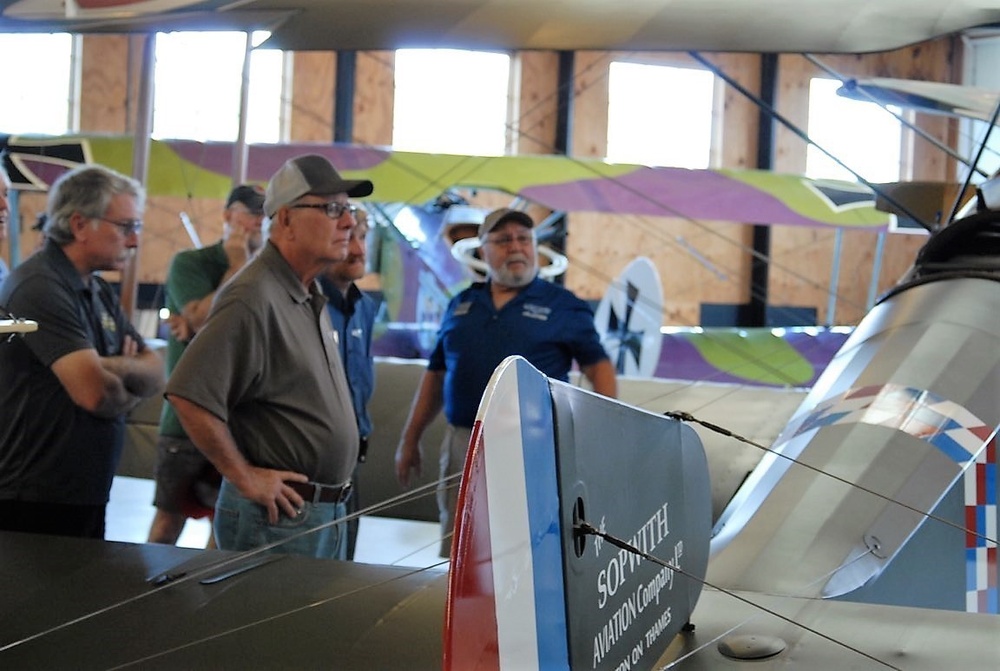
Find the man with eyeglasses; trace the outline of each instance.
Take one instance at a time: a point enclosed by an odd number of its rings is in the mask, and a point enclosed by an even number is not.
[[[105,511],[113,478],[123,447],[125,414],[143,399],[160,392],[164,381],[163,362],[128,321],[112,287],[96,273],[103,271],[121,271],[137,246],[145,193],[137,181],[99,165],[83,165],[64,174],[52,185],[48,200],[44,247],[14,269],[0,290],[0,304],[16,316],[38,321],[38,330],[0,344],[0,529],[97,538],[105,537]]]
[[[375,374],[372,350],[372,336],[378,305],[374,299],[359,289],[356,283],[366,272],[366,241],[369,228],[366,210],[360,209],[355,213],[356,225],[352,232],[348,255],[344,260],[332,264],[319,278],[322,289],[328,300],[327,311],[339,340],[339,351],[344,363],[359,431],[359,455],[353,478],[354,490],[348,502],[347,513],[357,513],[361,508],[357,483],[357,470],[367,458],[368,440],[372,430],[372,423],[367,407],[374,390]],[[356,518],[347,522],[348,533],[346,559],[353,560],[360,520]]]
[[[258,185],[244,184],[236,187],[229,193],[224,205],[222,239],[213,245],[179,252],[172,260],[165,283],[166,306],[170,312],[166,367],[169,376],[189,341],[203,326],[218,290],[250,261],[262,245],[264,189]],[[156,489],[154,497],[155,515],[150,528],[148,542],[171,544],[176,543],[188,519],[212,518],[221,480],[220,474],[189,439],[170,403],[163,403],[157,444]],[[214,538],[209,538],[208,547],[214,547]]]
[[[263,208],[271,220],[268,240],[254,259],[219,292],[206,323],[185,350],[168,381],[166,393],[189,437],[223,475],[213,526],[217,545],[224,550],[245,550],[266,547],[271,551],[344,559],[346,546],[344,525],[333,523],[344,516],[352,485],[350,479],[358,454],[358,429],[336,335],[325,312],[326,301],[316,279],[329,264],[346,258],[355,221],[348,198],[369,196],[374,188],[369,180],[344,180],[324,156],[308,155],[289,160],[270,178]]]
[[[591,308],[568,290],[538,278],[537,247],[532,218],[525,212],[504,208],[488,214],[479,229],[482,256],[488,267],[488,281],[474,284],[451,299],[440,326],[437,341],[415,397],[396,454],[396,473],[401,486],[408,487],[411,471],[420,472],[423,460],[422,434],[443,408],[448,424],[441,449],[438,505],[442,528],[441,556],[449,556],[459,484],[450,477],[462,470],[478,406],[494,369],[509,355],[521,355],[549,377],[567,381],[574,359],[595,392],[611,397],[618,393],[614,368],[600,342]]]

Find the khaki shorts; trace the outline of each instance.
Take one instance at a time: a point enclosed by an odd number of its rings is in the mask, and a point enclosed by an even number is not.
[[[462,473],[472,432],[471,428],[455,426],[448,424],[441,447],[439,477],[443,480],[449,476]],[[442,534],[440,556],[449,557],[453,533],[459,486],[459,478],[452,481],[440,483],[437,490],[437,498]]]

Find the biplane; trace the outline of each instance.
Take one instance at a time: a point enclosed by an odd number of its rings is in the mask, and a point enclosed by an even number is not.
[[[761,170],[699,170],[619,164],[557,156],[506,156],[472,160],[467,156],[424,154],[353,145],[292,143],[276,145],[248,145],[247,181],[263,182],[284,159],[307,152],[325,155],[346,175],[366,175],[381,186],[368,209],[377,225],[373,261],[379,271],[385,308],[374,345],[376,355],[418,359],[430,353],[439,317],[452,294],[471,279],[466,262],[456,262],[456,250],[471,239],[454,242],[445,235],[454,211],[471,210],[441,196],[456,187],[496,191],[555,213],[539,225],[539,237],[545,243],[549,222],[564,212],[589,212],[740,223],[766,222],[770,225],[885,232],[895,216],[876,208],[876,194],[867,186],[840,180],[818,180]],[[709,338],[680,332],[663,335],[662,356],[652,358],[644,370],[656,377],[799,387],[810,386],[847,335],[838,330],[775,337],[769,330],[741,335],[718,333]],[[42,191],[62,172],[81,162],[98,162],[124,172],[131,170],[133,139],[127,136],[0,136],[0,142],[15,189]],[[160,196],[223,198],[230,185],[228,170],[233,149],[231,142],[150,141],[149,194]],[[784,372],[756,363],[765,350],[770,356],[797,362],[781,366]],[[662,312],[662,297],[652,303]],[[623,278],[611,286],[622,286]]]
[[[730,464],[732,451],[713,454],[703,438],[706,421],[651,380],[638,380],[621,403],[545,379],[518,358],[503,362],[483,400],[463,479],[456,547],[447,572],[176,548],[0,534],[0,569],[9,588],[0,658],[6,667],[143,668],[479,668],[706,669],[754,664],[757,668],[983,668],[1000,658],[997,611],[996,431],[1000,423],[997,207],[983,198],[982,210],[933,235],[906,282],[882,300],[836,353],[805,399],[796,399],[772,448],[758,448],[752,475]],[[839,50],[888,46],[871,32],[896,40],[941,29],[940,6],[906,4],[912,22],[860,20],[894,2],[825,7],[828,20],[777,35],[738,11],[707,13],[703,4],[656,15],[688,32],[681,38],[641,12],[666,4],[651,1],[614,14],[649,28],[631,45],[701,47]],[[451,3],[438,14],[398,1],[387,4],[385,45],[404,35],[454,44],[492,34],[503,2]],[[92,20],[96,31],[137,25],[81,1],[77,15],[27,0],[4,5],[4,20],[73,27]],[[237,9],[260,10],[255,21],[287,21],[274,40],[310,39],[328,45],[332,35],[308,10],[321,3],[242,2]],[[146,16],[149,27],[202,25],[218,3],[123,3],[168,14]],[[596,4],[577,16],[604,22],[601,29],[564,43],[540,32],[534,47],[626,46]],[[974,3],[955,2],[946,24],[951,29],[1000,19]],[[347,49],[373,5],[368,3],[334,28]],[[753,389],[762,423],[781,413],[767,389]],[[864,30],[830,30],[837,20],[855,19]],[[513,46],[529,46],[531,34],[508,32]],[[715,511],[720,480],[733,484]],[[533,22],[522,6],[515,19],[522,27]],[[731,16],[739,29],[724,30]]]
[[[960,220],[930,240],[910,279],[863,321],[713,527],[707,455],[687,413],[656,414],[545,378],[516,356],[497,368],[480,408],[462,481],[454,547],[448,573],[268,555],[0,534],[9,600],[0,655],[9,667],[128,668],[226,667],[283,668],[493,668],[724,668],[751,662],[762,668],[983,668],[997,659],[995,482],[1000,336],[993,322],[998,305],[997,211],[984,211]]]

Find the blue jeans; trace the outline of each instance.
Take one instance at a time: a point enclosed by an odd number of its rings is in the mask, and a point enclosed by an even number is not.
[[[346,533],[345,524],[334,524],[312,533],[303,532],[343,517],[346,513],[346,503],[318,503],[304,502],[301,514],[291,519],[279,510],[279,521],[273,525],[268,522],[266,508],[242,496],[232,484],[223,479],[217,503],[213,527],[216,543],[220,549],[242,551],[250,550],[274,543],[281,542],[268,552],[298,554],[320,558],[346,559]]]

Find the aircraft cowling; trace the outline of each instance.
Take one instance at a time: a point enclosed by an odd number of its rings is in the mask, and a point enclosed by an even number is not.
[[[708,581],[722,587],[808,597],[832,597],[846,594],[876,579],[949,491],[995,440],[1000,418],[1000,256],[994,248],[970,256],[969,238],[997,228],[1000,216],[993,212],[946,236],[951,254],[932,238],[922,252],[911,281],[894,290],[866,316],[829,365],[768,453],[731,501],[714,527]],[[995,528],[985,534],[995,539]]]

